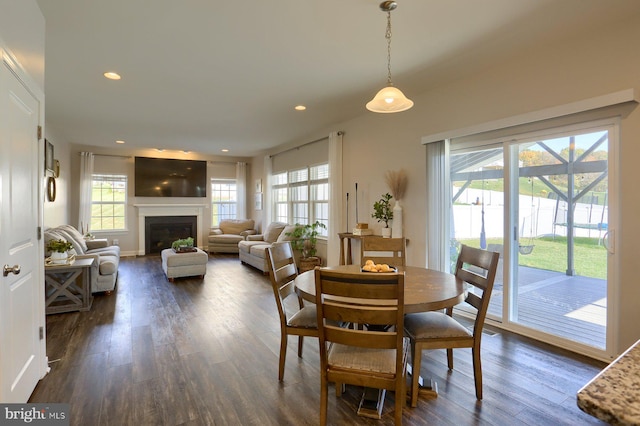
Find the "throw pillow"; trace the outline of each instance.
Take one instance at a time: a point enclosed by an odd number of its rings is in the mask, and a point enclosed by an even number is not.
[[[279,222],[272,222],[267,228],[267,229],[264,233],[264,241],[271,243],[276,242],[279,236],[287,224]]]
[[[295,232],[296,226],[294,225],[286,225],[280,235],[278,236],[277,241],[278,242],[290,241],[294,238],[293,237],[286,234]]]

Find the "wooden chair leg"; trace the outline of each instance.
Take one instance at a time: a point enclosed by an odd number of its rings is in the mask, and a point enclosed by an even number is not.
[[[400,384],[399,386],[396,386],[395,393],[395,411],[394,415],[395,421],[395,425],[401,425],[402,423],[403,407],[405,406],[406,398],[406,391],[404,385]],[[403,377],[404,379],[404,374]]]
[[[473,347],[472,351],[474,374],[476,397],[478,400],[482,400],[483,396],[482,387],[482,375],[480,353],[480,348]]]
[[[288,344],[288,336],[283,330],[281,337],[281,341],[279,359],[279,373],[278,375],[279,381],[283,381],[285,367],[286,355],[287,348]]]
[[[411,343],[411,360],[412,364],[411,379],[411,407],[417,407],[417,402],[419,391],[418,387],[419,383],[418,382],[420,374],[421,362],[421,348],[413,340]]]
[[[445,351],[447,351],[447,362],[448,368],[449,370],[453,370],[453,349],[449,348]]]
[[[302,358],[303,346],[303,337],[305,336],[299,336],[298,339],[298,357]]]
[[[325,426],[327,422],[328,397],[328,384],[326,379],[323,375],[321,378],[321,390],[320,413],[320,425]]]
[[[336,398],[337,397],[341,397],[342,393],[346,390],[345,388],[345,384],[341,383],[335,383]]]

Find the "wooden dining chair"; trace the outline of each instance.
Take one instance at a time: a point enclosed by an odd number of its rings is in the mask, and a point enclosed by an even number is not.
[[[328,391],[328,383],[335,383],[336,387],[346,384],[395,391],[395,424],[401,424],[403,407],[406,401],[406,370],[409,342],[403,335],[404,307],[404,273],[343,273],[316,267],[315,273],[316,287],[316,300],[318,323],[321,372],[321,389],[320,424],[325,425],[327,421]],[[333,324],[346,322],[371,325],[362,329],[343,327]],[[376,331],[377,327],[391,326],[387,332]]]
[[[480,350],[482,331],[498,265],[499,253],[492,252],[462,245],[456,265],[455,276],[474,287],[469,289],[465,301],[476,310],[474,326],[472,333],[463,325],[452,318],[453,307],[448,308],[444,311],[407,314],[405,318],[405,335],[411,340],[412,368],[411,393],[411,406],[415,408],[417,404],[418,388],[418,380],[420,372],[422,351],[426,349],[446,349],[448,368],[453,370],[453,348],[472,348],[472,353],[476,396],[478,400],[482,400],[482,378]]]
[[[377,264],[387,264],[393,266],[405,266],[406,262],[405,258],[406,244],[405,238],[385,238],[377,236],[364,236],[361,242],[361,262],[364,266],[366,260],[371,260]]]
[[[289,335],[298,335],[298,357],[302,357],[304,336],[318,337],[316,309],[314,305],[305,306],[302,298],[295,293],[294,280],[298,274],[292,248],[290,242],[272,243],[272,246],[266,249],[266,257],[269,268],[269,274],[277,306],[280,321],[281,339],[279,358],[279,371],[278,376],[279,380],[283,381]],[[291,305],[287,300],[293,297],[297,298],[297,311],[292,313],[286,311]]]

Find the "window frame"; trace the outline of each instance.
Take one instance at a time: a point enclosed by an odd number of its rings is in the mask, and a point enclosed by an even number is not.
[[[210,217],[211,223],[211,228],[215,228],[218,227],[221,220],[230,219],[237,219],[238,191],[238,184],[236,179],[226,178],[210,178],[210,184],[211,196],[210,203],[211,213]],[[234,192],[234,198],[233,202],[227,201],[217,201],[213,198],[215,193],[214,188],[214,184],[233,184],[234,187],[233,191],[226,191],[229,193]],[[221,206],[224,205],[233,205],[233,216],[225,215],[215,214],[215,205]],[[217,223],[214,217],[215,215],[218,218]]]
[[[128,231],[128,211],[127,207],[128,203],[128,192],[129,188],[128,181],[128,176],[124,174],[112,173],[93,173],[91,179],[91,210],[89,231],[96,234]],[[99,217],[102,223],[105,217],[111,217],[112,220],[119,216],[114,215],[110,216],[101,215],[99,216],[94,216],[94,206],[97,205],[101,206],[108,205],[113,205],[113,211],[116,212],[116,206],[122,206],[123,216],[123,227],[121,228],[95,229],[93,226],[94,218]],[[123,193],[124,197],[123,201],[113,201],[106,202],[103,200],[98,201],[94,200],[94,189],[97,182],[111,182],[124,184],[124,188],[119,191]]]
[[[312,224],[318,221],[324,224],[326,228],[320,228],[319,239],[327,239],[329,232],[329,180],[329,162],[321,163],[279,172],[272,175],[272,212],[274,220],[287,223]],[[317,199],[316,195],[318,191],[314,191],[314,187],[318,187],[326,184],[326,199]],[[326,203],[327,218],[319,217],[317,207]],[[314,171],[318,171],[326,168],[326,176],[321,178],[313,178]],[[294,191],[298,191],[302,188],[304,192],[294,198]],[[306,214],[300,215],[302,210],[306,210]],[[305,178],[298,178],[301,174]],[[286,217],[282,214],[286,211]]]

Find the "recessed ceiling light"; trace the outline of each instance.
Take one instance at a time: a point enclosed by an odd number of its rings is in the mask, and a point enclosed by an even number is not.
[[[107,78],[113,80],[120,80],[121,78],[121,76],[115,72],[105,72],[104,75]]]
[[[123,140],[116,140],[115,142],[118,144],[125,144],[125,141]]]
[[[293,108],[298,111],[302,111],[306,110],[306,106],[302,105],[298,105]]]
[[[229,149],[228,149],[224,148],[226,149],[221,149],[222,152],[229,152]]]

